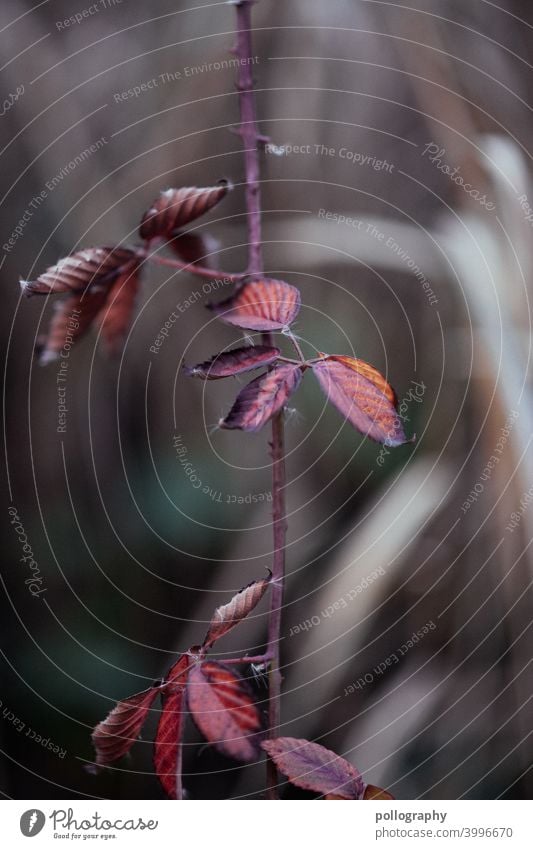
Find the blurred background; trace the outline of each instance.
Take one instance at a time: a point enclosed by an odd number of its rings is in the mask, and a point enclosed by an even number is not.
[[[388,452],[358,436],[324,400],[317,384],[307,376],[288,416],[289,572],[283,630],[283,734],[316,740],[346,756],[371,783],[387,787],[397,798],[532,798],[531,656],[533,484],[530,296],[532,292],[531,76],[533,15],[529,2],[433,0],[403,4],[378,0],[260,0],[254,8],[258,113],[262,130],[276,147],[261,155],[266,270],[301,288],[303,306],[295,328],[307,351],[356,354],[384,371],[398,393],[405,429],[417,442]],[[155,265],[146,271],[135,317],[122,357],[107,359],[94,332],[75,345],[68,362],[66,432],[58,432],[58,365],[37,366],[32,352],[54,309],[46,299],[20,300],[18,278],[30,279],[79,246],[135,242],[138,221],[160,189],[232,179],[236,190],[191,229],[219,240],[208,261],[223,270],[241,270],[246,262],[246,223],[236,95],[230,58],[235,26],[231,4],[161,0],[151,5],[115,0],[94,3],[2,1],[0,16],[3,106],[1,119],[2,253],[5,454],[0,784],[4,796],[18,798],[163,798],[150,758],[156,712],[127,760],[97,777],[85,768],[93,756],[89,732],[117,701],[161,678],[177,653],[202,639],[212,609],[271,565],[268,432],[251,435],[216,430],[240,384],[190,382],[180,369],[242,339],[238,330],[214,322],[204,305],[231,291]],[[187,732],[184,781],[191,798],[254,797],[262,792],[263,766],[239,767],[206,746],[191,724]],[[266,635],[266,603],[219,648],[229,656],[261,648]],[[39,569],[39,594],[32,595],[13,510]],[[155,355],[154,340],[176,307],[180,315]],[[175,450],[178,436],[191,464],[188,476]]]

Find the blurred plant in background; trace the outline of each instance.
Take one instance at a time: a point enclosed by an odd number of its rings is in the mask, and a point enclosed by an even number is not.
[[[433,4],[422,11],[388,3],[276,3],[259,3],[256,75],[260,124],[277,148],[263,153],[264,259],[268,275],[299,284],[303,306],[296,334],[371,361],[405,394],[404,425],[418,440],[408,456],[360,442],[304,383],[299,392],[299,415],[307,423],[305,443],[288,424],[288,510],[290,514],[282,734],[317,739],[357,764],[367,779],[403,797],[433,798],[531,796],[530,735],[531,510],[525,510],[513,534],[505,529],[531,486],[530,281],[530,116],[527,83],[531,10],[523,3]],[[29,594],[19,541],[8,520],[4,657],[7,718],[3,721],[5,791],[18,798],[98,794],[131,798],[161,793],[151,774],[149,745],[140,744],[137,763],[96,784],[79,766],[92,758],[88,731],[122,694],[150,685],[154,669],[169,666],[169,632],[178,647],[193,644],[198,626],[269,557],[269,469],[256,467],[267,437],[238,440],[214,427],[227,401],[223,388],[192,383],[183,406],[181,361],[200,362],[206,348],[221,350],[231,342],[230,331],[191,307],[225,294],[226,287],[161,268],[154,284],[143,290],[124,354],[111,369],[89,342],[75,350],[65,388],[66,432],[58,435],[58,373],[31,366],[35,341],[49,320],[37,298],[19,310],[11,282],[89,244],[108,244],[109,233],[133,234],[137,225],[131,197],[149,202],[161,185],[213,185],[221,173],[232,175],[236,189],[210,221],[225,248],[209,244],[206,265],[244,268],[241,148],[230,128],[235,108],[234,67],[206,70],[231,43],[225,3],[207,10],[162,2],[155,20],[118,7],[61,30],[55,24],[73,13],[66,2],[29,10],[9,0],[2,5],[2,27],[13,22],[3,48],[5,92],[24,91],[5,114],[3,277],[8,306],[5,311],[8,498],[19,517],[44,581],[40,600]],[[203,771],[187,781],[192,797],[261,793],[262,770],[250,765],[242,773],[198,740],[184,750],[185,771]],[[265,622],[259,615],[227,642],[236,657],[260,644]],[[37,735],[68,753],[62,758],[35,741]],[[177,438],[187,451],[190,475],[175,450]],[[421,639],[413,638],[429,621],[437,626]],[[203,408],[205,428],[196,427],[197,405]],[[465,513],[461,509],[472,490],[478,496]],[[424,386],[423,405],[415,401],[416,386]],[[366,687],[345,692],[366,675]]]

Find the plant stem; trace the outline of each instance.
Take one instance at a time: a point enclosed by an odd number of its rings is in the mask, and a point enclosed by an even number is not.
[[[260,173],[258,141],[259,135],[256,118],[252,64],[252,38],[251,7],[253,0],[242,0],[236,6],[238,32],[235,53],[240,60],[237,78],[237,86],[239,93],[240,117],[240,134],[243,140],[245,165],[247,220],[249,238],[248,269],[249,274],[260,274],[262,269],[261,216]]]
[[[248,273],[254,275],[263,274],[261,226],[261,208],[259,146],[260,137],[257,125],[254,93],[251,10],[252,0],[241,0],[236,6],[238,32],[235,53],[240,61],[237,82],[240,110],[240,134],[243,140],[245,161],[247,218],[249,242],[248,261]],[[281,618],[284,586],[286,534],[284,432],[283,411],[272,420],[272,443],[273,551],[271,605],[269,616],[267,653],[271,658],[269,677],[268,735],[270,739],[279,735],[281,682],[280,659]],[[274,762],[267,758],[267,799],[278,799],[278,775]],[[272,334],[263,334],[263,344],[272,345]]]
[[[205,267],[189,263],[183,263],[179,261],[158,256],[143,249],[137,249],[136,253],[138,257],[150,262],[172,268],[176,270],[185,270],[189,273],[209,279],[224,280],[228,282],[239,282],[247,273],[231,273]]]

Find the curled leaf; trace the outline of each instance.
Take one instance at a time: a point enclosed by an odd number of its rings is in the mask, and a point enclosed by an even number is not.
[[[89,288],[95,288],[107,285],[115,279],[120,274],[129,270],[136,264],[137,260],[135,252],[127,248],[115,247],[98,247],[84,249],[62,259],[55,265],[50,267],[34,281],[21,281],[21,286],[25,295],[59,293],[69,292],[80,293]]]
[[[110,354],[115,354],[119,352],[131,324],[140,282],[138,265],[129,271],[120,275],[112,285],[108,293],[105,304],[99,316],[101,323],[101,332],[105,346]]]
[[[149,240],[158,237],[171,237],[177,229],[189,223],[202,215],[218,204],[231,188],[226,180],[222,180],[217,186],[204,188],[192,187],[184,187],[177,189],[169,189],[162,192],[144,215],[140,227],[139,232],[142,239]]]
[[[96,753],[96,764],[101,765],[107,765],[124,755],[131,747],[136,740],[145,721],[151,706],[159,692],[157,688],[152,687],[118,703],[104,720],[97,725],[93,731],[92,738]]]
[[[347,799],[358,800],[363,798],[365,786],[360,773],[347,761],[333,752],[318,744],[302,739],[286,737],[264,741],[260,744],[277,766],[280,772],[286,776],[290,782],[304,789],[328,796]]]
[[[232,408],[226,417],[219,423],[221,428],[228,429],[238,429],[250,432],[255,432],[259,430],[275,415],[284,407],[290,397],[297,390],[302,378],[302,372],[300,366],[289,364],[278,364],[265,374],[255,379],[240,392]]]
[[[398,446],[409,441],[405,435],[401,420],[396,410],[396,397],[394,391],[379,371],[364,361],[355,358],[343,356],[326,356],[312,364],[312,369],[328,399],[354,427],[367,437],[390,446]]]
[[[366,786],[364,797],[365,800],[394,800],[395,797],[385,790],[379,787],[370,784]]]
[[[266,278],[259,280],[241,284],[231,297],[217,304],[210,304],[209,308],[214,312],[225,322],[241,328],[265,332],[285,329],[295,320],[300,308],[300,293],[297,288],[279,280]]]
[[[252,582],[237,593],[228,603],[217,608],[214,613],[208,631],[204,640],[203,647],[208,648],[214,644],[218,639],[230,631],[252,611],[260,602],[270,583],[270,576],[265,579]]]
[[[206,739],[211,743],[223,754],[242,762],[250,762],[256,759],[259,753],[259,735],[264,730],[260,710],[244,680],[230,668],[214,661],[206,661],[191,668],[187,692],[189,709],[197,726]]]
[[[186,370],[189,376],[196,377],[206,380],[218,379],[239,374],[270,365],[281,355],[280,348],[258,345],[234,349],[216,355],[209,360]]]

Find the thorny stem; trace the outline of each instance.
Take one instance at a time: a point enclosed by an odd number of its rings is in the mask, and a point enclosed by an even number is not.
[[[254,94],[251,10],[253,0],[241,0],[236,4],[237,26],[238,30],[236,46],[234,52],[240,61],[237,82],[240,110],[240,134],[243,140],[245,161],[247,218],[249,242],[248,261],[248,274],[259,275],[263,272],[262,255],[259,147],[261,138],[258,132]],[[269,677],[268,734],[270,739],[279,735],[281,682],[280,661],[281,618],[284,585],[286,534],[284,434],[283,411],[272,420],[272,443],[273,554],[271,604],[269,617],[267,653],[271,658]],[[278,777],[275,765],[268,757],[267,762],[267,799],[278,799]],[[264,344],[272,344],[271,334],[263,334]]]

